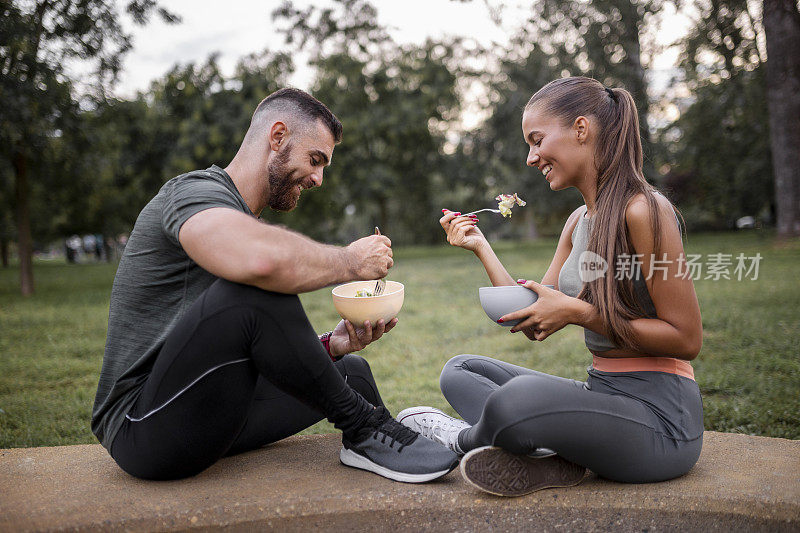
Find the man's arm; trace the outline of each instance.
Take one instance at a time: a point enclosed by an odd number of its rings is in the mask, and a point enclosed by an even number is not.
[[[294,294],[311,291],[330,285],[358,279],[377,279],[385,276],[393,264],[390,240],[384,236],[373,235],[359,240],[346,247],[326,245],[289,230],[267,224],[234,209],[218,207],[204,210],[192,216],[182,225],[178,237],[181,245],[191,259],[204,269],[217,276],[228,280],[282,293]]]

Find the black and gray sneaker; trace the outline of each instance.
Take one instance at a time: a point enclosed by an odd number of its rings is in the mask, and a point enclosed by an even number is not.
[[[370,471],[392,480],[411,483],[427,482],[445,475],[454,469],[458,464],[458,457],[454,452],[443,446],[425,438],[420,438],[419,434],[396,421],[384,407],[377,407],[371,415],[364,427],[360,429],[352,440],[343,437],[343,447],[340,452],[340,460],[345,465]]]
[[[566,460],[554,454],[535,456],[513,454],[499,447],[486,446],[469,451],[461,461],[461,472],[464,479],[478,489],[500,496],[521,496],[541,489],[572,486],[581,482],[586,474],[586,468]]]

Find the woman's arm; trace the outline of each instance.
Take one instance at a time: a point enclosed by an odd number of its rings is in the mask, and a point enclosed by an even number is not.
[[[503,286],[516,285],[515,281],[506,270],[492,248],[488,241],[484,241],[482,245],[475,250],[476,255],[483,265],[493,286]]]
[[[447,239],[450,244],[471,251],[476,254],[486,270],[490,280],[494,286],[515,285],[515,281],[507,272],[483,234],[477,226],[477,216],[470,217],[462,216],[458,213],[443,209],[443,215],[440,222],[447,235]]]
[[[690,360],[697,356],[702,346],[702,323],[698,301],[691,278],[685,275],[679,276],[681,261],[685,258],[680,231],[675,221],[674,213],[666,198],[656,195],[661,221],[661,246],[660,257],[654,257],[654,237],[651,229],[649,205],[643,196],[635,197],[626,209],[626,221],[630,238],[636,254],[641,254],[641,271],[646,280],[647,287],[659,318],[651,319],[643,318],[630,321],[633,333],[642,351],[624,350],[613,350],[608,353],[602,352],[602,356],[621,357],[641,355],[672,357]],[[575,298],[573,310],[573,323],[607,336],[606,326],[596,307]]]

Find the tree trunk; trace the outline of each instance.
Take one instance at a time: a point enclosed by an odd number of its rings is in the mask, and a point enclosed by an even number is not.
[[[766,76],[772,158],[775,178],[775,196],[777,211],[777,230],[780,237],[800,235],[800,131],[796,123],[800,114],[800,13],[793,0],[764,0],[763,14],[767,51]]]
[[[640,120],[640,126],[642,138],[645,143],[649,144],[651,137],[649,127],[649,100],[647,92],[648,85],[646,78],[646,73],[641,61],[641,45],[638,31],[632,28],[626,47],[627,58],[631,71],[631,80],[632,84],[630,91],[635,99]]]
[[[4,237],[0,237],[0,259],[3,268],[7,268],[9,265],[9,243],[7,238],[3,236]]]
[[[15,197],[17,205],[16,216],[17,214],[18,251],[20,266],[20,285],[22,296],[31,296],[34,290],[32,260],[33,255],[29,207],[27,173],[27,163],[25,155],[19,151],[14,154],[14,163],[16,178],[16,184]]]
[[[618,2],[618,9],[623,22],[619,30],[620,43],[625,53],[625,58],[618,76],[622,78],[622,85],[632,94],[637,108],[640,125],[640,132],[644,154],[643,169],[644,175],[652,182],[655,177],[655,170],[653,166],[652,142],[649,126],[649,107],[648,82],[646,76],[646,71],[642,62],[642,35],[645,26],[643,13],[639,11],[639,2],[631,1],[625,2]],[[610,59],[606,56],[605,61],[611,66]]]

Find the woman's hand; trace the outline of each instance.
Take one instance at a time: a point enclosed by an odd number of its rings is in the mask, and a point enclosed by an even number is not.
[[[371,343],[378,340],[384,333],[388,333],[398,322],[398,318],[393,318],[388,324],[384,324],[383,318],[379,320],[373,328],[369,321],[364,321],[363,328],[356,329],[350,321],[346,320],[341,320],[333,331],[330,339],[329,348],[332,356],[336,357],[361,350]]]
[[[481,247],[488,244],[488,242],[483,234],[477,226],[478,219],[475,215],[467,216],[459,216],[460,213],[443,209],[443,215],[440,220],[440,224],[447,234],[447,240],[451,245],[459,247],[475,252]]]
[[[502,322],[521,319],[522,321],[511,329],[512,333],[528,328],[532,329],[534,338],[539,341],[543,341],[549,336],[569,324],[573,323],[575,318],[575,299],[560,292],[533,281],[517,280],[520,285],[532,290],[538,294],[538,300],[526,308],[507,314],[500,318],[497,322]]]

